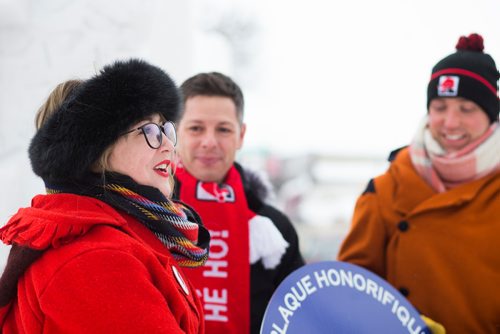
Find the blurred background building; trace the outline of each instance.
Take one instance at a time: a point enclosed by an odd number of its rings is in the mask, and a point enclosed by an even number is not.
[[[419,121],[425,113],[426,84],[432,67],[438,59],[454,51],[454,46],[460,35],[478,32],[485,37],[486,52],[500,57],[499,26],[500,4],[499,0],[478,0],[473,3],[463,0],[394,0],[339,2],[316,0],[182,0],[0,0],[0,225],[4,224],[19,207],[29,205],[32,195],[44,192],[43,182],[32,174],[26,150],[34,131],[34,114],[49,93],[59,82],[73,78],[88,78],[106,64],[118,59],[139,57],[163,68],[179,83],[195,73],[203,71],[220,71],[232,76],[243,88],[246,100],[245,116],[248,128],[245,146],[237,158],[267,178],[275,191],[274,203],[291,217],[299,233],[302,251],[308,261],[334,259],[341,241],[348,229],[355,201],[370,178],[384,171],[387,166],[385,158],[392,149],[408,144]],[[4,265],[9,247],[0,245],[0,269]]]

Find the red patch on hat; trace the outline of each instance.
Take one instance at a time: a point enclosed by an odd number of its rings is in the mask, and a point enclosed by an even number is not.
[[[457,76],[453,76],[443,75],[444,76],[440,76],[439,81],[437,88],[437,92],[438,96],[457,96],[458,94],[459,79],[461,79]]]

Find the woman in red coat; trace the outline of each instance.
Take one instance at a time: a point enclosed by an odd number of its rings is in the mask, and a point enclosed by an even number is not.
[[[168,75],[160,69],[140,60],[128,60],[107,66],[93,78],[76,84],[64,101],[44,120],[30,144],[29,153],[33,171],[44,180],[48,194],[35,196],[30,207],[20,209],[0,231],[1,241],[12,246],[6,268],[0,280],[0,331],[5,334],[20,333],[204,333],[201,304],[190,283],[186,280],[181,268],[201,266],[208,257],[209,234],[201,224],[196,213],[183,204],[170,200],[172,180],[170,164],[176,141],[175,128],[170,121],[176,118],[180,100],[177,88]]]
[[[433,69],[428,86],[428,113],[410,146],[392,155],[390,167],[386,173],[372,180],[356,204],[352,227],[340,250],[339,259],[357,264],[369,269],[386,279],[406,296],[421,313],[444,325],[447,333],[500,333],[500,238],[500,142],[498,85],[499,73],[492,58],[483,52],[483,38],[476,33],[459,39],[456,52],[442,59]]]

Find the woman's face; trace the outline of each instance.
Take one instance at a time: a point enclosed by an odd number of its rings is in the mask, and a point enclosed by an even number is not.
[[[433,137],[447,153],[455,152],[460,150],[484,134],[490,126],[489,119],[485,112],[473,101],[462,98],[437,98],[432,100],[429,106],[429,120],[428,127]]]
[[[149,146],[142,131],[137,130],[122,136],[117,140],[111,150],[108,161],[108,169],[131,177],[138,184],[155,187],[161,191],[166,197],[170,197],[172,190],[171,179],[172,175],[171,163],[174,151],[174,144],[162,132],[162,144],[158,149],[154,149]],[[145,124],[152,122],[158,124],[163,124],[159,115],[155,115],[150,118],[139,122],[130,127],[130,130],[136,129]]]

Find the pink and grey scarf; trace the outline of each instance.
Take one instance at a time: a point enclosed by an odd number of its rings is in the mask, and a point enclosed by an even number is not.
[[[450,153],[445,152],[439,144],[432,136],[427,126],[428,122],[427,116],[420,126],[410,146],[410,156],[413,164],[419,175],[425,179],[437,192],[444,192],[459,185],[476,180],[495,171],[500,170],[500,131],[497,123],[493,123],[482,136],[459,151]]]

